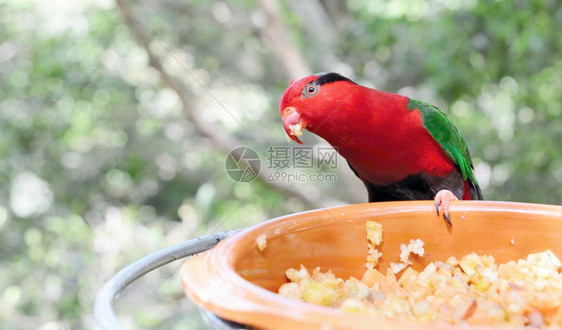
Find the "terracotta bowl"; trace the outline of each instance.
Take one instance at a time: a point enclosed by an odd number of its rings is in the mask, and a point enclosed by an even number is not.
[[[350,276],[361,278],[364,272],[367,253],[365,221],[375,220],[383,225],[384,234],[381,249],[383,256],[377,269],[385,270],[391,262],[399,262],[399,245],[419,237],[425,242],[426,256],[415,259],[413,267],[421,271],[430,261],[445,260],[451,256],[461,257],[471,252],[493,255],[498,263],[525,257],[530,253],[550,249],[562,259],[562,206],[499,202],[454,202],[451,207],[452,226],[447,226],[442,217],[437,217],[432,201],[410,201],[362,204],[316,210],[282,217],[253,226],[223,241],[214,248],[187,261],[181,268],[181,279],[186,294],[199,306],[225,319],[259,328],[277,329],[304,328],[348,329],[369,328],[436,328],[430,324],[407,323],[342,312],[334,309],[292,300],[280,296],[275,293],[282,284],[287,282],[285,272],[289,267],[298,268],[302,264],[311,269],[320,266],[322,271],[332,270],[335,275],[346,279]],[[267,235],[267,248],[263,251],[259,250],[255,241],[260,234]]]

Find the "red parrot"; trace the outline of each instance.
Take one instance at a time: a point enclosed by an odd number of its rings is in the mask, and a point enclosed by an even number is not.
[[[325,139],[346,159],[353,172],[362,180],[368,192],[369,202],[385,201],[434,199],[438,215],[440,206],[445,218],[450,225],[449,200],[483,199],[482,193],[474,175],[472,161],[466,144],[458,130],[443,112],[434,106],[400,95],[385,92],[359,85],[338,73],[320,73],[292,82],[282,95],[280,102],[280,112],[287,135],[297,143],[302,143],[298,137],[302,134],[301,129],[305,129]]]

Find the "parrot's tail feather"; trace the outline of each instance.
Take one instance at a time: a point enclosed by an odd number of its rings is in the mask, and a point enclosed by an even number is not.
[[[484,198],[481,190],[478,184],[470,180],[469,180],[465,182],[465,187],[468,186],[470,194],[470,199],[475,200],[483,200]]]

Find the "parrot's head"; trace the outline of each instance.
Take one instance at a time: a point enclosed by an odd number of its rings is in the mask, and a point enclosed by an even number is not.
[[[336,73],[318,73],[292,82],[282,95],[280,102],[280,114],[283,120],[284,129],[289,137],[294,141],[302,144],[298,137],[302,134],[301,129],[306,129],[313,132],[319,127],[323,125],[326,120],[343,105],[349,97],[352,91],[349,87],[356,86],[354,82]]]

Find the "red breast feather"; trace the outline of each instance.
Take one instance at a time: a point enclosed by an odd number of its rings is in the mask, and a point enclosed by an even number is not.
[[[304,117],[308,117],[303,113],[310,113],[308,129],[328,141],[332,146],[337,147],[339,153],[348,160],[362,179],[378,185],[383,185],[403,180],[410,175],[422,172],[431,176],[435,175],[444,177],[456,169],[454,165],[423,125],[421,114],[418,110],[411,111],[407,109],[408,98],[398,95],[354,85],[356,91],[351,94],[340,88],[337,92],[346,94],[346,102],[340,102],[325,116],[314,116],[319,111],[310,111],[302,112]],[[332,100],[342,98],[332,95]]]

